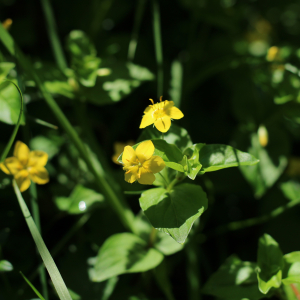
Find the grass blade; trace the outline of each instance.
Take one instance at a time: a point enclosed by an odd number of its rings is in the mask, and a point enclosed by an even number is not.
[[[44,242],[33,220],[25,202],[23,198],[17,185],[15,180],[13,180],[13,186],[20,206],[23,214],[36,245],[39,252],[51,278],[54,286],[60,299],[61,300],[72,300],[68,290],[55,263]]]
[[[174,60],[171,66],[171,77],[169,95],[170,93],[170,100],[173,100],[176,107],[180,107],[181,97],[182,90],[182,86],[183,70],[181,62],[178,61],[178,60]]]
[[[26,277],[21,271],[20,274],[21,274],[23,278],[32,289],[35,293],[41,300],[45,300],[45,298],[43,298],[43,297],[38,291]]]

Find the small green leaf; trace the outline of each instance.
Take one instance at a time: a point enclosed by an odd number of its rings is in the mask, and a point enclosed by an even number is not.
[[[10,62],[1,62],[0,65],[0,82],[2,82],[13,68],[15,67],[15,64]]]
[[[0,272],[5,272],[12,271],[13,269],[13,268],[12,264],[8,261],[4,260],[0,260]]]
[[[257,260],[258,262],[257,275],[259,283],[259,288],[262,293],[266,294],[273,287],[278,288],[281,284],[282,273],[283,263],[283,256],[278,244],[270,235],[265,234],[259,239],[258,250],[258,256]]]
[[[91,210],[92,206],[96,205],[97,204],[103,203],[104,199],[103,195],[98,193],[93,190],[84,187],[80,185],[77,185],[69,197],[59,197],[55,198],[55,202],[57,206],[60,210],[66,211],[71,214],[79,214],[87,212]]]
[[[207,207],[207,198],[205,193],[200,186],[185,183],[174,187],[172,191],[168,192],[165,188],[157,188],[148,190],[142,194],[139,200],[142,209],[153,227],[169,235],[179,243],[183,244],[187,237],[194,222],[204,211]]]
[[[300,200],[300,183],[296,181],[292,180],[288,181],[283,183],[281,183],[280,188],[283,193],[285,196],[287,198],[292,201],[299,200]]]
[[[295,251],[297,252],[292,252],[283,256],[284,262],[283,276],[282,282],[286,285],[288,285],[294,283],[300,283],[300,251]]]
[[[1,121],[8,124],[16,124],[18,120],[20,113],[21,102],[20,95],[17,89],[14,85],[7,81],[6,81],[0,84],[0,121]],[[25,123],[25,119],[24,114],[22,115],[21,124],[24,125]]]
[[[119,234],[115,234],[107,239],[100,249],[93,267],[89,271],[90,279],[93,281],[100,282],[115,276],[127,273],[133,273],[144,272],[154,268],[161,263],[164,257],[160,252],[152,248],[148,248],[146,242],[134,234],[128,233],[123,233]]]
[[[212,295],[216,297],[221,299],[232,300],[236,300],[247,299],[256,300],[266,297],[258,289],[257,284],[257,280],[255,270],[257,264],[250,262],[243,262],[237,257],[233,255],[226,260],[221,266],[209,279],[204,286],[202,291],[206,294]]]
[[[222,169],[232,167],[247,165],[255,165],[260,161],[250,154],[245,152],[240,151],[230,146],[217,144],[206,145],[200,144],[196,144],[196,147],[201,147],[199,150],[199,161],[202,165],[202,170],[206,172],[216,171]]]

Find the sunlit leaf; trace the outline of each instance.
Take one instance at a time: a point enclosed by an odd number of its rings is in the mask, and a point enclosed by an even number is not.
[[[6,272],[11,271],[13,270],[13,266],[9,261],[5,260],[0,260],[0,272]]]

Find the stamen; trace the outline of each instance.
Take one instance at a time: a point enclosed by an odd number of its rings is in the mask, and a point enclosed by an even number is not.
[[[162,100],[163,96],[160,96],[160,102],[162,102]]]
[[[124,173],[127,174],[131,172],[131,170],[128,170],[128,171]]]
[[[154,102],[153,99],[149,98],[149,99],[154,106]]]

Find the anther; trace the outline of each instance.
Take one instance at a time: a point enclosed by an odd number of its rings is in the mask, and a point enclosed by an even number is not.
[[[162,102],[162,100],[163,96],[160,96],[160,102]]]
[[[149,99],[154,106],[154,102],[153,99],[149,98]]]

